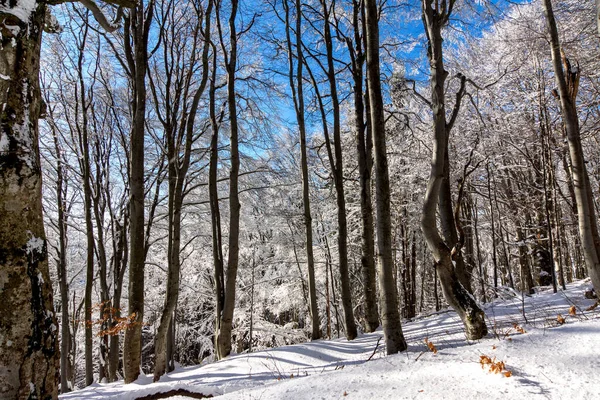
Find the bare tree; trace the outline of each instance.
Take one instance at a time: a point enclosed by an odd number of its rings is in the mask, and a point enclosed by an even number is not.
[[[402,331],[398,305],[398,298],[397,289],[393,275],[393,270],[391,220],[390,187],[386,143],[385,123],[383,101],[380,78],[378,9],[376,0],[365,0],[365,12],[368,93],[370,105],[371,126],[374,142],[375,162],[376,192],[377,231],[378,259],[381,315],[387,354],[393,354],[406,350],[407,346]]]
[[[302,5],[300,0],[295,0],[295,8],[296,14],[295,29],[292,28],[290,20],[290,11],[288,0],[282,0],[285,13],[286,37],[289,67],[288,74],[300,137],[302,182],[303,194],[303,203],[306,243],[309,295],[309,306],[311,315],[312,329],[311,339],[315,340],[321,338],[320,323],[316,294],[316,286],[314,266],[312,222],[309,191],[308,157],[307,153],[304,96],[303,85],[303,69],[304,59],[302,41]],[[296,53],[294,55],[291,34],[295,30]],[[296,69],[294,72],[294,57],[296,57]]]
[[[236,19],[238,11],[238,0],[231,0],[231,9],[228,21],[229,29],[229,51],[226,47],[220,20],[221,2],[217,3],[216,11],[217,23],[227,74],[227,100],[229,115],[231,165],[229,177],[229,204],[230,210],[229,233],[229,251],[227,264],[223,309],[219,320],[217,324],[216,339],[217,354],[220,359],[229,355],[231,351],[231,337],[235,299],[238,264],[239,262],[240,208],[238,184],[238,179],[240,163],[239,150],[239,129],[237,117],[237,103],[235,83],[236,79],[238,34],[236,27]]]
[[[488,334],[483,312],[461,282],[454,266],[462,245],[461,240],[455,242],[451,235],[445,234],[443,238],[452,240],[449,244],[441,237],[437,226],[436,211],[443,198],[445,202],[451,201],[444,188],[449,189],[448,177],[449,165],[448,147],[449,133],[457,117],[461,101],[465,92],[466,78],[460,75],[460,89],[456,96],[456,101],[449,121],[446,120],[445,95],[445,84],[448,74],[444,67],[441,30],[447,25],[455,4],[456,0],[422,0],[422,18],[428,42],[428,55],[430,67],[431,100],[430,104],[433,114],[434,143],[430,176],[424,201],[421,221],[421,225],[427,244],[434,256],[436,269],[442,286],[442,290],[447,301],[455,310],[464,323],[468,339],[478,339]],[[457,229],[448,225],[452,219],[452,207],[445,204],[439,211],[445,229]],[[457,207],[461,204],[458,200]],[[455,218],[454,223],[459,222]],[[449,246],[453,246],[452,251]]]
[[[129,75],[132,82],[132,102],[133,118],[130,143],[130,170],[129,175],[130,185],[130,216],[129,299],[128,315],[133,318],[133,323],[129,326],[125,333],[123,354],[125,382],[130,383],[136,380],[140,373],[142,328],[144,312],[144,275],[146,251],[145,236],[144,199],[145,195],[144,180],[144,146],[146,111],[146,73],[148,66],[148,38],[154,10],[154,0],[150,0],[146,8],[143,0],[139,0],[130,10],[125,18],[124,31],[124,49],[129,69]]]
[[[580,71],[577,67],[573,67],[561,49],[556,21],[551,0],[543,0],[550,38],[552,61],[559,96],[562,115],[568,142],[574,191],[577,208],[579,231],[586,265],[596,291],[600,291],[600,245],[593,193],[591,188],[581,141],[579,122],[576,105],[576,99],[578,92]]]
[[[173,323],[173,316],[178,298],[180,273],[181,229],[182,209],[184,197],[184,189],[190,164],[193,143],[199,136],[196,131],[196,118],[198,106],[207,84],[209,73],[210,24],[213,2],[209,1],[205,10],[199,3],[186,11],[191,14],[188,20],[178,21],[188,26],[178,26],[175,2],[171,1],[162,5],[160,9],[161,39],[163,46],[163,60],[167,73],[164,80],[157,77],[151,80],[151,87],[155,102],[157,115],[164,128],[167,145],[168,173],[168,208],[169,214],[167,291],[159,327],[155,339],[155,360],[154,381],[158,380],[167,370],[167,337]],[[168,33],[179,28],[188,35],[183,38],[170,36]],[[201,71],[201,80],[195,88],[195,73],[200,65]],[[159,102],[158,91],[165,95]],[[188,52],[187,61],[181,62]],[[157,88],[157,84],[164,84],[164,87]]]

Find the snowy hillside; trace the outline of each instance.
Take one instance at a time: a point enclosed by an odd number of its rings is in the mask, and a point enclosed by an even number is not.
[[[307,343],[236,356],[204,366],[179,369],[153,384],[148,376],[133,384],[96,384],[83,390],[64,395],[60,399],[133,399],[157,393],[180,389],[227,399],[394,399],[414,398],[431,399],[524,399],[539,398],[592,399],[600,393],[600,383],[597,372],[600,368],[600,307],[586,312],[594,302],[583,297],[584,290],[590,286],[588,280],[569,285],[567,291],[554,294],[550,290],[524,299],[507,291],[507,297],[486,306],[489,334],[485,340],[470,342],[465,339],[460,322],[454,312],[447,311],[405,322],[403,328],[410,350],[401,354],[386,356],[381,332],[362,335],[351,343],[344,339]],[[427,347],[426,338],[436,348],[437,354]],[[494,363],[498,373],[490,372],[490,362]],[[170,399],[184,399],[189,397],[177,396]]]

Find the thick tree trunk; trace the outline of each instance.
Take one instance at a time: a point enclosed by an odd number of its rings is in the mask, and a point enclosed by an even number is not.
[[[448,142],[446,142],[446,150],[444,158],[444,177],[441,183],[438,206],[440,219],[440,226],[445,243],[451,248],[457,245],[459,240],[453,211],[450,176],[450,166],[448,150]],[[454,268],[458,279],[468,292],[472,293],[470,277],[466,270],[465,262],[461,250],[454,255]],[[447,139],[450,137],[447,134]]]
[[[437,4],[433,7],[432,0],[423,0],[423,24],[426,31],[429,46],[428,53],[430,64],[433,120],[434,142],[430,176],[424,201],[421,222],[421,226],[427,243],[434,257],[436,269],[440,279],[442,290],[447,302],[457,313],[465,326],[467,338],[472,340],[481,338],[487,334],[487,330],[483,312],[469,293],[460,282],[453,264],[454,259],[448,243],[443,240],[438,230],[436,218],[436,211],[444,185],[448,160],[448,135],[460,106],[460,101],[464,93],[465,77],[461,81],[461,88],[458,94],[450,122],[446,122],[445,99],[445,83],[448,73],[444,68],[441,31],[443,26],[447,24],[454,2],[450,1],[448,8],[442,7]],[[440,210],[441,214],[445,212],[444,208]]]
[[[152,20],[153,0],[151,0],[146,14],[143,0],[139,0],[135,8],[130,9],[130,14],[125,27],[125,50],[133,76],[133,122],[130,147],[131,154],[129,180],[130,178],[130,230],[129,301],[128,316],[133,318],[133,322],[125,332],[123,355],[125,382],[130,383],[136,380],[139,376],[141,363],[142,329],[144,310],[144,277],[146,249],[145,242],[144,197],[145,193],[144,182],[144,149],[146,102],[146,86],[148,27]],[[131,49],[130,40],[134,41]]]
[[[47,250],[42,214],[41,172],[38,139],[38,120],[43,112],[39,84],[39,67],[41,39],[46,10],[45,3],[1,0],[0,5],[0,16],[9,29],[3,29],[0,52],[0,102],[2,109],[0,116],[0,340],[0,398],[24,398],[57,399],[59,357],[57,320],[54,313],[51,282],[48,269]]]
[[[367,75],[370,104],[371,126],[374,140],[375,160],[376,191],[377,228],[378,255],[381,315],[387,354],[393,354],[408,349],[402,331],[398,305],[398,298],[397,289],[393,277],[393,271],[391,222],[390,187],[387,155],[384,110],[380,78],[378,9],[376,0],[365,0],[365,7],[367,43],[366,49],[367,57]]]
[[[554,15],[551,0],[543,0],[551,42],[552,61],[559,94],[563,121],[566,130],[572,167],[573,183],[577,207],[579,230],[585,262],[595,290],[600,291],[600,238],[598,231],[596,215],[593,200],[593,195],[590,185],[584,157],[580,134],[580,130],[576,106],[576,100],[578,81],[579,77],[577,72],[570,71],[570,65],[564,54],[561,58],[561,52],[556,21]],[[563,63],[567,70],[563,70]]]

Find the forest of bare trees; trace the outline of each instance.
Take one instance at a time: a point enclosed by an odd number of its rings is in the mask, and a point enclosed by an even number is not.
[[[527,297],[546,285],[556,292],[575,280],[590,278],[589,288],[600,289],[600,237],[598,230],[600,175],[600,2],[589,0],[473,1],[459,0],[102,0],[0,0],[1,31],[0,66],[0,383],[0,398],[51,398],[96,382],[135,381],[141,373],[152,373],[155,381],[176,368],[225,358],[232,354],[320,339],[346,337],[348,341],[382,326],[387,355],[407,350],[401,323],[450,306],[458,314],[468,340],[482,340],[492,328],[482,305],[507,292]]]

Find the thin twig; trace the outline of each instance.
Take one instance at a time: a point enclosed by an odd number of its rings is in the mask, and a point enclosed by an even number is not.
[[[381,335],[378,339],[377,343],[374,350],[373,351],[373,352],[369,358],[366,360],[369,361],[372,359],[376,352],[378,348],[382,338]]]

